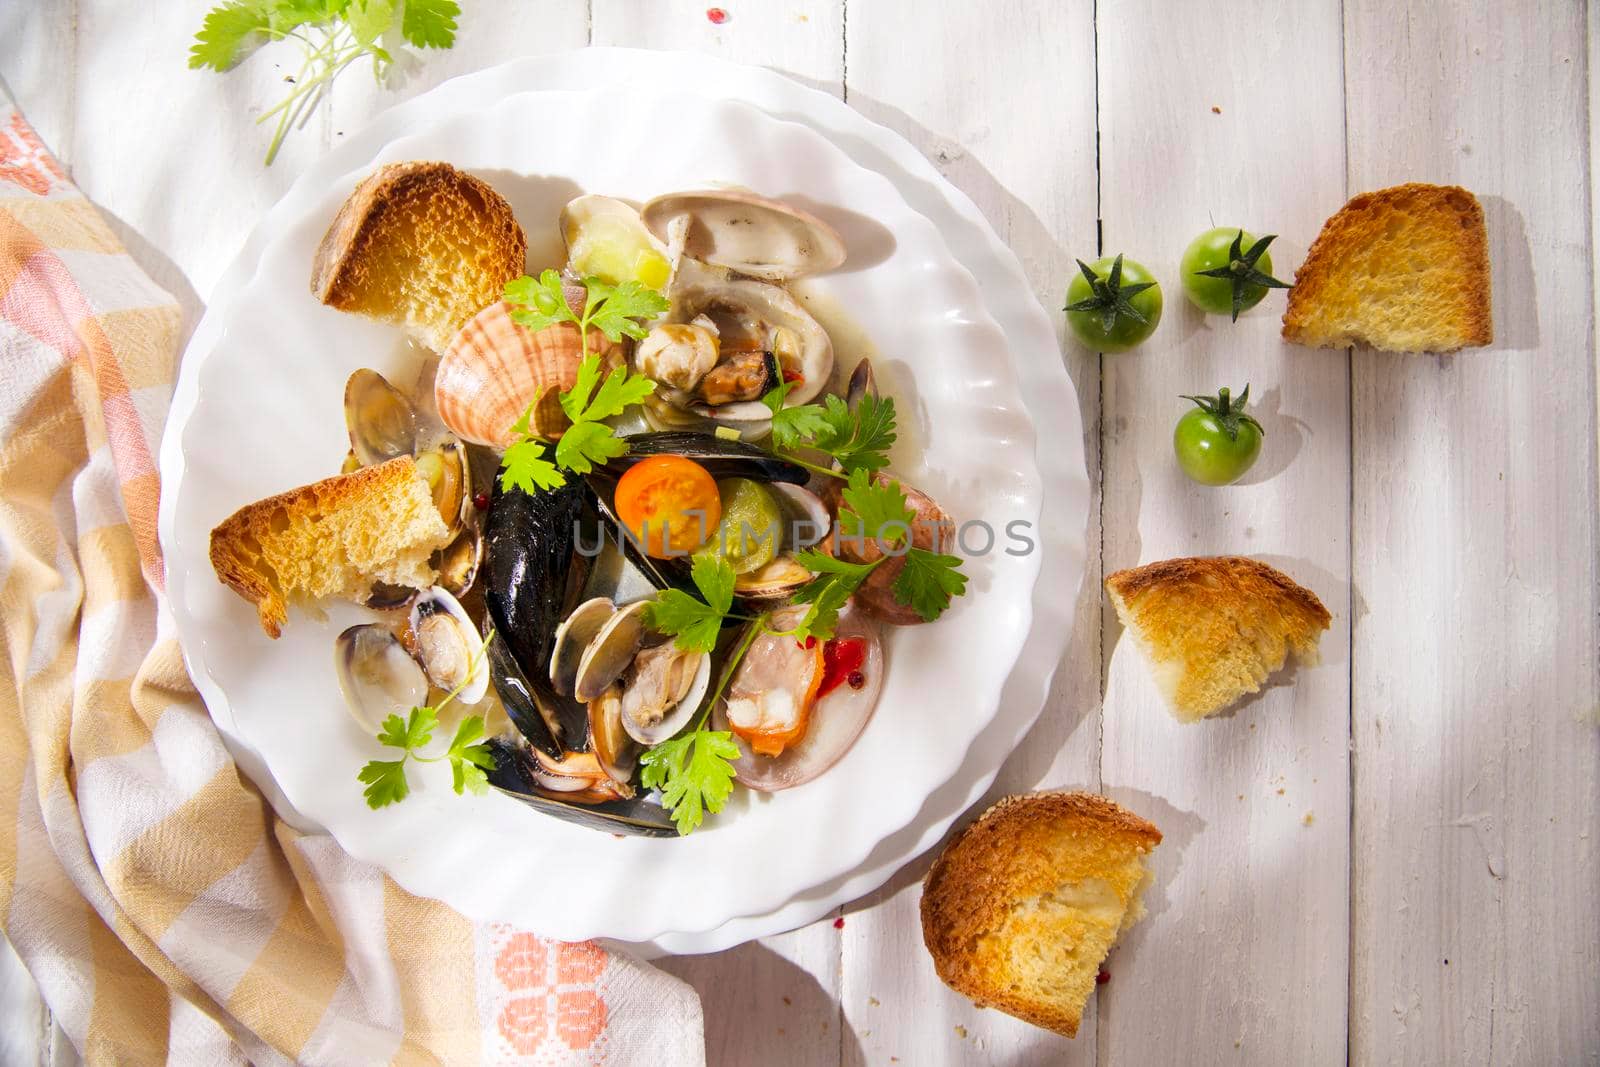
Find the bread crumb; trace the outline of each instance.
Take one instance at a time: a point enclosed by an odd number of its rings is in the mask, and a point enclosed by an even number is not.
[[[1211,107],[1212,113],[1220,115],[1222,113],[1220,107],[1215,105]]]
[[[787,1006],[792,1005],[792,1001],[790,997],[786,995],[782,997],[783,1003]]]
[[[1309,810],[1303,815],[1301,822],[1308,827],[1312,825],[1314,821],[1314,815],[1313,811]]]
[[[868,996],[868,1004],[873,1007],[880,1006],[880,1001],[875,996]]]
[[[1281,787],[1276,790],[1277,795],[1285,795],[1285,789]]]
[[[957,1036],[963,1040],[967,1038],[968,1033],[964,1026],[960,1025],[954,1025],[954,1031]]]

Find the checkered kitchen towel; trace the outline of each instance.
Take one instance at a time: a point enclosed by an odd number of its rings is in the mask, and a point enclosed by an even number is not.
[[[5,96],[0,95],[0,922],[71,1041],[90,1063],[636,1063],[703,1063],[701,1010],[694,992],[679,980],[591,944],[561,944],[495,925],[476,925],[439,903],[411,897],[378,870],[353,861],[328,837],[300,834],[282,822],[234,767],[185,672],[165,604],[156,523],[159,484],[154,459],[175,378],[179,309],[136,266]]]

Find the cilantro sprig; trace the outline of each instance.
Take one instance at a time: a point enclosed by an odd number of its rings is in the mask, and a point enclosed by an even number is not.
[[[504,297],[513,307],[511,318],[534,331],[561,323],[572,323],[580,330],[582,358],[574,386],[560,394],[559,403],[572,424],[556,442],[553,459],[549,455],[548,444],[531,431],[532,404],[510,429],[517,439],[503,454],[500,480],[503,491],[516,487],[529,494],[558,487],[565,482],[564,470],[582,475],[627,452],[627,446],[603,420],[616,416],[654,393],[655,382],[620,365],[602,379],[599,356],[588,349],[590,329],[599,329],[609,340],[619,343],[624,336],[640,339],[647,333],[640,321],[663,313],[669,304],[661,294],[630,280],[615,287],[594,277],[584,278],[585,300],[582,312],[574,312],[565,295],[560,274],[546,269],[537,279],[526,275],[506,284]]]
[[[371,57],[374,76],[381,84],[394,64],[400,41],[418,48],[452,48],[460,9],[456,0],[227,0],[208,11],[191,47],[187,66],[228,72],[264,45],[291,38],[299,43],[304,57],[297,74],[287,80],[294,87],[282,101],[257,117],[258,124],[277,117],[277,125],[264,162],[270,166],[290,128],[301,126],[341,72],[362,59]]]
[[[422,755],[439,724],[439,713],[449,706],[481,667],[487,646],[495,637],[492,629],[485,639],[484,646],[470,663],[465,679],[435,706],[415,706],[403,717],[397,713],[386,717],[376,739],[386,747],[399,748],[402,753],[398,760],[371,760],[359,771],[357,779],[367,787],[362,792],[370,808],[378,809],[404,800],[411,793],[405,770],[408,760],[423,763],[448,761],[451,767],[453,791],[459,796],[465,791],[483,795],[488,789],[487,772],[496,768],[495,760],[487,745],[480,740],[486,735],[483,716],[469,716],[460,722],[446,750],[435,756]]]

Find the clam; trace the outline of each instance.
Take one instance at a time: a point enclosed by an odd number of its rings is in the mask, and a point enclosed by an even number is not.
[[[572,770],[587,769],[591,760],[588,756],[574,757],[555,763],[547,756],[512,739],[494,738],[487,742],[496,766],[488,775],[493,787],[541,812],[571,823],[606,833],[675,838],[679,835],[669,814],[651,798],[624,798],[615,783],[602,774],[599,780],[581,774],[557,773],[550,768],[552,764]],[[568,788],[558,793],[549,783]]]
[[[560,218],[561,231],[568,255],[568,268],[579,277],[594,276],[611,285],[633,280],[658,291],[665,288],[672,272],[667,248],[643,225],[638,211],[623,201],[607,196],[591,194],[572,199],[563,209]]]
[[[438,445],[415,455],[417,470],[426,480],[442,520],[452,529],[457,529],[472,518],[470,464],[464,447],[453,437],[445,435]]]
[[[853,410],[863,398],[870,395],[875,398],[879,395],[874,372],[870,359],[864,358],[858,362],[849,379],[846,390],[846,403]]]
[[[579,701],[588,702],[595,700],[622,675],[641,646],[645,633],[644,614],[648,601],[637,601],[618,610],[605,620],[583,651],[575,676],[572,695]],[[558,643],[555,655],[559,658],[564,652]]]
[[[639,214],[645,227],[674,253],[767,281],[785,281],[805,275],[831,271],[843,264],[847,253],[838,232],[820,219],[793,206],[746,191],[727,189],[690,191],[662,195],[648,202]]]
[[[343,631],[335,641],[335,665],[338,682],[347,707],[354,719],[367,731],[376,733],[390,714],[406,714],[409,709],[426,703],[430,684],[422,669],[390,629],[379,624],[358,624]]]
[[[684,391],[694,390],[719,362],[720,340],[715,326],[709,318],[703,317],[691,323],[665,323],[652,328],[635,349],[635,364],[640,372],[669,388]]]
[[[712,728],[731,730],[741,755],[733,764],[738,782],[754,790],[775,791],[801,785],[820,775],[845,755],[867,724],[878,701],[885,671],[882,644],[876,626],[853,603],[841,610],[833,638],[809,650],[755,641],[730,682],[727,699],[713,708]],[[781,612],[774,615],[773,627],[794,622],[797,616]]]
[[[706,653],[678,648],[673,640],[639,651],[624,675],[620,709],[622,727],[633,740],[648,746],[670,739],[686,726],[698,709],[709,688],[711,673],[711,656]]]
[[[559,403],[559,393],[574,386],[584,350],[577,326],[564,322],[536,331],[512,321],[510,304],[498,301],[479,312],[462,327],[440,358],[433,392],[440,419],[462,440],[502,450],[520,438],[511,428],[531,405],[529,428],[535,433],[550,438],[558,437],[570,424]],[[610,341],[597,329],[589,330],[589,351],[599,354],[603,370],[619,364],[623,347]]]
[[[786,289],[765,282],[732,276],[727,272],[687,259],[679,264],[669,296],[672,302],[669,318],[676,322],[690,322],[704,315],[717,327],[723,360],[742,352],[770,352],[782,379],[792,383],[786,402],[791,405],[804,403],[815,397],[828,383],[833,367],[833,348],[827,332]]]
[[[435,687],[458,694],[456,699],[465,704],[476,704],[486,695],[490,673],[484,654],[483,642],[469,617],[456,598],[442,588],[436,587],[420,595],[413,601],[404,643]]]
[[[588,600],[578,606],[557,629],[554,648],[549,665],[549,678],[558,694],[573,695],[583,654],[608,620],[616,613],[616,606],[608,597],[597,597]]]
[[[609,778],[618,784],[627,784],[637,766],[639,755],[639,745],[624,728],[622,713],[622,687],[613,683],[589,703],[589,728],[588,749]]]
[[[344,409],[351,450],[357,467],[372,465],[400,456],[414,454],[418,430],[417,414],[410,400],[381,374],[368,368],[359,368],[347,380],[344,398]]]

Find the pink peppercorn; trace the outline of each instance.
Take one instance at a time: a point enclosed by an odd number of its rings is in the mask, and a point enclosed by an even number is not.
[[[724,24],[730,16],[726,10],[719,7],[713,7],[706,10],[706,16],[710,22],[716,25]]]

